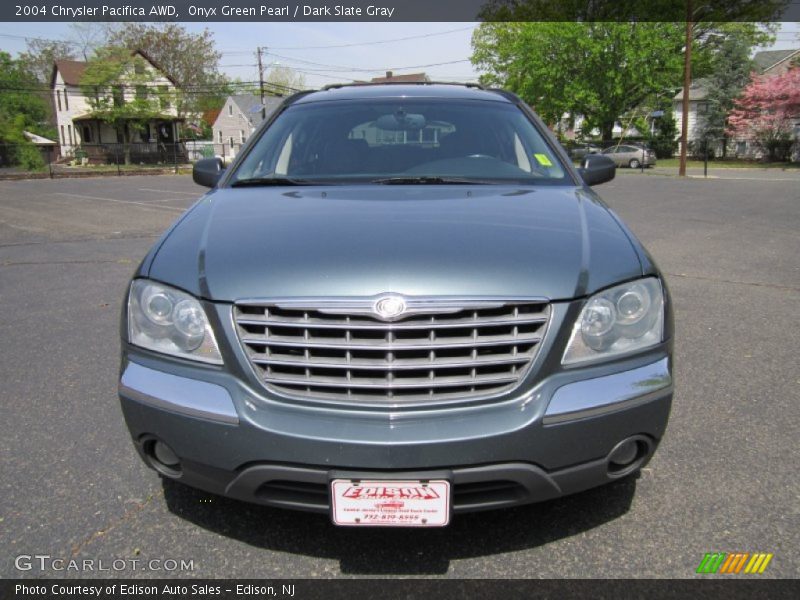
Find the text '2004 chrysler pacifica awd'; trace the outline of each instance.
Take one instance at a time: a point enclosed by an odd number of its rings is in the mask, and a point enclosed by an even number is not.
[[[122,359],[119,393],[127,425],[142,459],[163,476],[216,494],[272,506],[328,513],[337,525],[443,526],[457,513],[513,506],[559,497],[634,474],[649,460],[664,433],[672,399],[672,310],[661,272],[636,238],[588,186],[613,179],[615,167],[609,158],[590,154],[576,170],[538,117],[514,94],[469,85],[345,85],[288,97],[225,170],[216,158],[196,163],[194,181],[212,188],[164,234],[141,263],[130,286],[122,318]]]

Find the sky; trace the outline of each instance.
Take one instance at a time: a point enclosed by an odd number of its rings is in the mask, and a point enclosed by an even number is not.
[[[222,53],[221,70],[232,77],[238,77],[245,81],[258,80],[255,51],[258,45],[267,49],[263,59],[266,67],[277,64],[294,68],[304,74],[307,87],[318,87],[331,83],[383,76],[388,69],[398,73],[425,72],[434,80],[463,81],[476,80],[478,75],[469,63],[471,34],[477,23],[182,23],[188,30],[196,32],[206,27],[213,32],[217,47]],[[13,54],[26,50],[24,36],[64,39],[70,36],[69,23],[0,23],[0,48]],[[312,48],[310,47],[366,43],[370,45],[333,48]],[[439,63],[450,63],[438,66],[425,66]],[[408,37],[413,39],[388,41]]]
[[[183,23],[188,30],[196,32],[206,27],[213,32],[217,47],[222,53],[221,70],[232,77],[238,77],[244,81],[256,81],[258,77],[255,53],[257,46],[265,48],[264,62],[266,67],[277,64],[294,68],[304,75],[306,87],[319,87],[331,83],[370,79],[392,69],[396,74],[425,71],[433,80],[452,81],[475,81],[479,75],[469,62],[471,34],[477,23],[428,22],[424,23],[240,23]],[[70,23],[0,23],[0,48],[14,55],[26,49],[25,36],[61,39],[70,37]],[[800,48],[800,22],[782,23],[773,49]],[[317,46],[343,46],[347,47],[321,48]]]

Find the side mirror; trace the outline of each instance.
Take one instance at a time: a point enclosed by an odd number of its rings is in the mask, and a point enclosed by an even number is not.
[[[584,158],[581,167],[577,170],[586,184],[590,186],[598,185],[609,181],[615,178],[616,164],[610,157],[600,154],[587,154]]]
[[[202,186],[211,188],[215,187],[224,172],[224,168],[221,159],[215,158],[200,159],[194,164],[192,173],[193,181],[197,184]]]

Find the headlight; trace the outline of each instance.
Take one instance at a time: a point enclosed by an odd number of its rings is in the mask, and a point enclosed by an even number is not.
[[[594,295],[586,303],[574,326],[561,363],[570,364],[606,358],[650,347],[662,341],[664,321],[664,306],[662,286],[657,278],[647,278],[614,287]]]
[[[129,341],[133,344],[158,352],[214,364],[222,364],[222,359],[214,335],[202,306],[195,298],[174,288],[146,280],[138,279],[131,284],[128,303],[128,325]]]

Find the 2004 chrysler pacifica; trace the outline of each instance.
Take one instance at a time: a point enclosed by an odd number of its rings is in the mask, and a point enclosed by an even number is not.
[[[134,442],[144,461],[162,475],[213,493],[271,506],[325,512],[339,525],[446,526],[453,513],[505,507],[563,496],[635,473],[650,459],[666,428],[672,396],[672,324],[670,300],[660,272],[639,241],[588,186],[613,179],[615,167],[607,157],[590,154],[577,171],[539,118],[515,95],[470,85],[344,85],[288,97],[225,171],[217,158],[197,162],[193,180],[212,188],[166,232],[141,263],[130,286],[122,320],[121,405]]]

